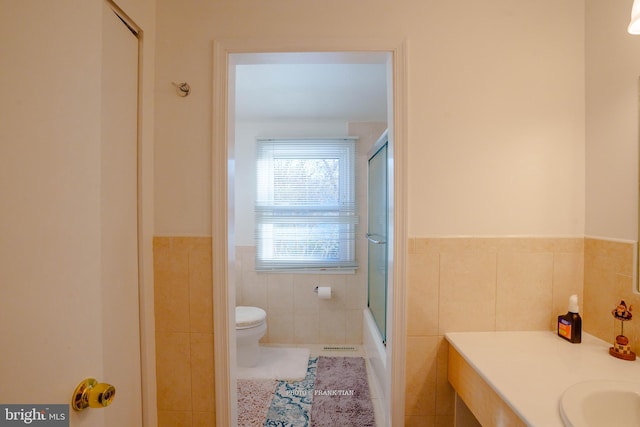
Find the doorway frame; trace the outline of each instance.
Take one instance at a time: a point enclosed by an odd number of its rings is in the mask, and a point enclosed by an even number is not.
[[[213,41],[212,148],[212,228],[213,310],[215,393],[216,425],[233,425],[238,420],[235,405],[236,390],[230,370],[235,352],[231,347],[232,337],[230,333],[231,317],[231,308],[235,306],[235,290],[227,285],[233,277],[233,258],[229,238],[229,222],[233,217],[233,204],[229,200],[232,183],[229,179],[229,171],[233,166],[228,148],[234,130],[231,126],[232,115],[229,110],[229,75],[230,55],[240,53],[343,52],[387,52],[391,54],[393,97],[393,128],[394,158],[394,183],[393,194],[395,242],[393,248],[393,267],[392,325],[389,336],[391,343],[391,394],[388,404],[391,425],[404,425],[406,330],[406,257],[408,244],[407,221],[407,55],[406,40],[397,38],[295,39],[218,39]]]

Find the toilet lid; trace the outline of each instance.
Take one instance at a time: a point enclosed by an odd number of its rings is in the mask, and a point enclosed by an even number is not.
[[[256,326],[261,324],[265,321],[266,317],[266,312],[262,309],[257,307],[241,306],[236,306],[236,328],[242,329]]]

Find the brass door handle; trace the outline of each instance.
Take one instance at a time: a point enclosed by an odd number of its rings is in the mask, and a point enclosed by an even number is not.
[[[100,408],[105,407],[111,404],[115,396],[115,387],[109,384],[104,383],[100,383],[94,378],[87,378],[78,385],[73,393],[71,405],[74,410],[78,411],[82,411],[88,407],[95,408]]]

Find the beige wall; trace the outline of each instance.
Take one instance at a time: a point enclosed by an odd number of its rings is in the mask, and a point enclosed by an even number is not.
[[[637,240],[638,184],[638,119],[640,63],[640,36],[633,36],[627,33],[626,28],[629,22],[632,1],[586,0],[586,7],[586,181],[586,235],[591,236],[632,240]]]
[[[156,235],[211,235],[211,112],[212,39],[241,37],[282,39],[383,37],[407,40],[408,74],[408,236],[418,242],[445,236],[568,236],[581,238],[584,234],[584,8],[582,0],[557,2],[553,0],[433,2],[407,0],[372,2],[361,0],[293,3],[283,0],[260,3],[243,0],[231,2],[196,0],[181,2],[158,0],[156,171]],[[415,425],[451,425],[451,393],[445,381],[442,349],[442,330],[419,330],[423,316],[441,317],[434,289],[440,289],[440,282],[411,273],[409,287],[416,304],[409,316],[407,378],[407,423]],[[526,263],[522,278],[540,280],[544,288],[536,289],[537,283],[518,290],[524,295],[531,291],[538,302],[524,309],[547,317],[555,310],[550,293],[549,251],[526,256],[513,255],[512,263]],[[466,278],[452,278],[459,286],[448,301],[454,309],[472,294],[479,278],[470,273]],[[195,91],[187,98],[176,97],[171,81],[188,80]],[[494,303],[490,316],[506,317],[512,308]],[[451,272],[462,260],[454,257],[438,260]],[[482,284],[497,289],[513,279],[494,279]],[[494,249],[478,252],[480,257],[497,257]],[[548,329],[552,320],[537,317]],[[495,319],[485,327],[496,328]],[[435,303],[437,312],[426,309]]]
[[[448,2],[403,1],[387,0],[374,3],[362,0],[295,3],[279,0],[263,3],[243,0],[234,2],[193,0],[182,2],[159,0],[157,22],[159,32],[157,56],[156,235],[211,235],[211,169],[212,39],[241,37],[268,38],[360,38],[373,37],[406,38],[408,43],[408,126],[409,236],[502,235],[582,236],[584,229],[584,72],[583,1],[514,1],[504,0]],[[171,82],[188,80],[194,91],[188,98],[177,97]]]
[[[587,0],[557,1],[466,0],[461,2],[332,0],[319,3],[293,3],[282,0],[259,3],[243,0],[232,2],[196,0],[181,2],[158,0],[157,105],[156,234],[211,234],[210,154],[211,150],[211,44],[215,38],[351,38],[374,37],[406,38],[408,49],[408,228],[410,241],[408,282],[407,425],[451,425],[451,391],[446,382],[446,358],[441,335],[450,330],[496,330],[527,327],[550,328],[556,315],[566,310],[567,292],[583,293],[585,329],[609,340],[616,327],[612,320],[603,320],[620,295],[629,299],[629,247],[615,249],[623,261],[608,267],[609,242],[582,241],[584,235],[636,240],[638,115],[637,86],[640,38],[625,34],[632,1]],[[195,93],[186,99],[176,97],[170,81],[189,80]],[[470,314],[475,323],[460,322],[455,310]],[[495,236],[491,239],[463,239],[456,236]],[[535,236],[543,240],[517,238],[508,236]],[[538,246],[545,239],[551,246]],[[525,315],[535,320],[530,326]]]

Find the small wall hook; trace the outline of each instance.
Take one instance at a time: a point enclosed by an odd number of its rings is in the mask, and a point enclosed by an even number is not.
[[[172,83],[176,88],[178,96],[183,97],[185,97],[189,95],[191,91],[190,85],[189,84],[185,82],[179,83],[172,82]]]

